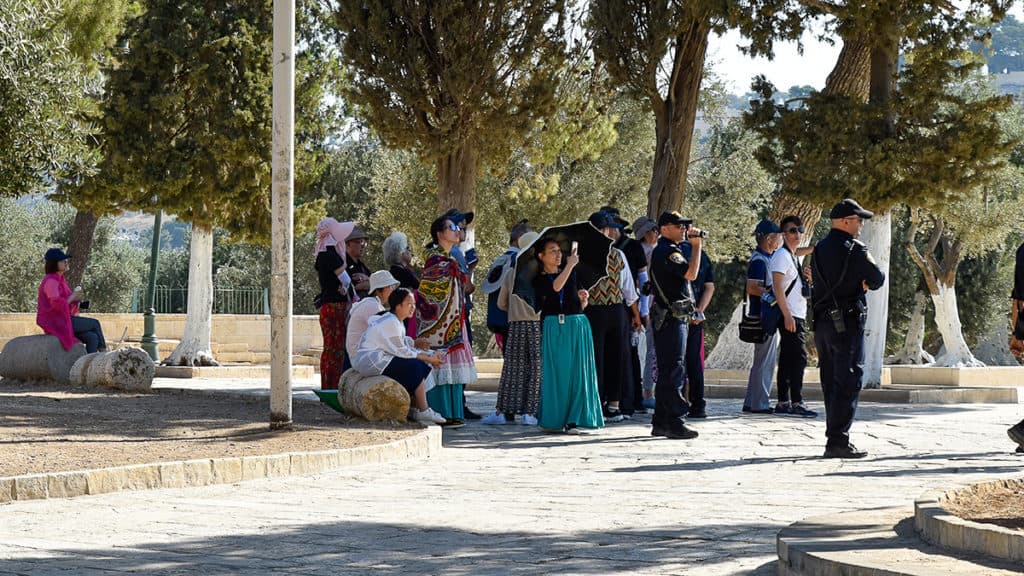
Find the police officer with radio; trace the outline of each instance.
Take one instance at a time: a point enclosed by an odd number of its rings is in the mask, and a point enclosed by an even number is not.
[[[650,282],[653,299],[651,322],[653,328],[658,372],[655,394],[655,408],[652,420],[652,436],[661,436],[673,439],[689,439],[698,437],[697,431],[684,425],[689,406],[685,398],[685,356],[688,326],[694,311],[694,303],[690,283],[697,278],[700,268],[702,231],[691,227],[692,220],[673,211],[662,213],[658,220],[661,236],[651,255]],[[689,259],[679,244],[688,240],[690,245]]]
[[[818,352],[820,376],[825,401],[827,442],[823,458],[862,458],[868,455],[849,442],[849,430],[854,417],[862,384],[864,357],[864,332],[867,313],[866,291],[881,288],[886,277],[878,267],[865,244],[857,240],[866,220],[874,216],[852,199],[844,199],[833,207],[830,214],[832,230],[814,247],[812,267],[813,285],[812,296],[815,331],[814,340]]]

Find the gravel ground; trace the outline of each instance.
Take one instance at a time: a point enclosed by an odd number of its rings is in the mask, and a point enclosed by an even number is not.
[[[982,490],[975,488],[958,491],[955,496],[943,503],[944,507],[955,515],[971,521],[994,524],[1024,532],[1024,479],[1006,481],[997,486],[989,485]]]
[[[18,383],[0,380],[0,477],[34,473],[83,470],[114,466],[219,457],[235,457],[345,448],[386,443],[413,435],[422,428],[410,423],[374,424],[339,414],[315,401],[293,401],[293,426],[291,430],[274,432],[269,431],[269,401],[263,398],[160,389],[143,395],[69,388],[65,386]]]

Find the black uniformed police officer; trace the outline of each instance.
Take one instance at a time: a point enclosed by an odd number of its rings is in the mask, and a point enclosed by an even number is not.
[[[652,253],[650,271],[653,299],[651,318],[654,334],[658,372],[655,394],[655,408],[652,420],[652,436],[662,436],[673,439],[689,439],[699,436],[697,431],[684,425],[688,408],[684,391],[686,339],[693,302],[689,283],[697,278],[701,259],[701,231],[690,227],[692,220],[674,211],[662,213],[658,220],[661,236]],[[687,259],[678,245],[688,239],[691,246],[691,257]]]
[[[825,458],[863,458],[868,454],[849,443],[849,430],[854,417],[862,384],[864,357],[864,332],[867,310],[866,291],[880,288],[886,278],[869,253],[866,245],[856,239],[865,223],[873,214],[851,199],[845,199],[832,208],[830,215],[832,230],[814,247],[812,268],[813,284],[812,296],[815,331],[814,340],[818,353],[820,374],[826,414],[826,443]]]

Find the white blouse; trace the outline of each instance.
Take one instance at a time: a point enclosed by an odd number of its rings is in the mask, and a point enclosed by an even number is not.
[[[351,309],[347,327],[346,338],[346,349],[351,363],[354,362],[360,340],[367,328],[369,319],[385,309],[378,297],[374,296],[359,300]]]
[[[368,326],[358,344],[358,348],[353,360],[353,367],[365,376],[381,375],[393,358],[416,358],[418,354],[423,352],[415,348],[413,339],[407,336],[405,326],[394,314],[390,312],[382,315],[369,317]]]

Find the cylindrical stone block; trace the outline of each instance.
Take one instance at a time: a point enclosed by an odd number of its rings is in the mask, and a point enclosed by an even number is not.
[[[88,370],[93,361],[103,353],[98,352],[96,353],[86,354],[78,359],[71,368],[69,378],[71,384],[77,386],[85,386],[87,383]]]
[[[54,336],[44,334],[18,337],[8,341],[0,354],[0,377],[23,381],[48,380],[69,385],[71,368],[78,359],[86,354],[85,346],[78,342],[69,350],[65,350],[58,339]]]
[[[343,374],[339,383],[339,400],[346,413],[361,416],[371,422],[387,420],[406,421],[410,406],[410,398],[405,388],[395,381],[385,376],[362,377],[356,370],[350,369]]]
[[[155,365],[147,353],[140,348],[131,347],[119,349],[102,355],[92,361],[88,368],[86,382],[88,386],[112,388],[121,390],[136,391],[150,391],[155,371]]]

